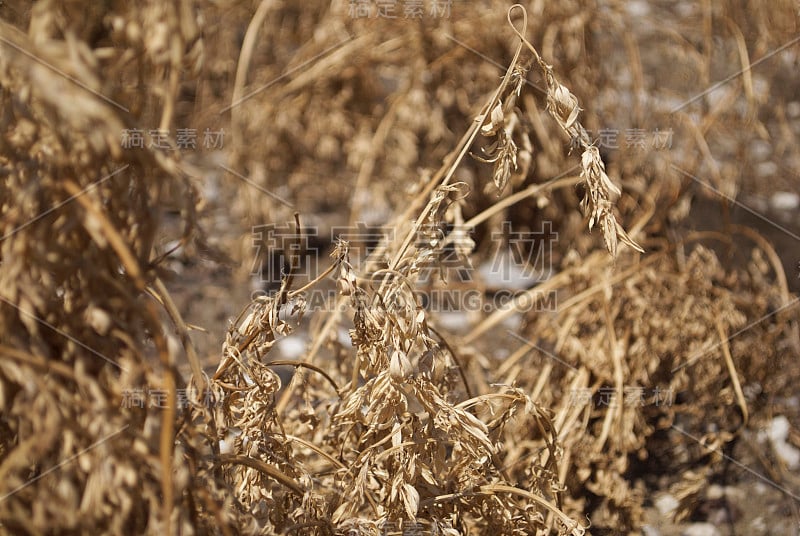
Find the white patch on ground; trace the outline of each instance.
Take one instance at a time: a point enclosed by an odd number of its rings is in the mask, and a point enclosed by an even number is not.
[[[770,199],[770,205],[774,210],[781,211],[792,211],[797,209],[800,205],[800,197],[797,193],[781,191],[773,194]]]
[[[446,312],[441,312],[436,315],[437,324],[449,332],[454,333],[465,333],[470,326],[469,320],[465,311],[448,311]]]
[[[756,161],[765,161],[772,153],[772,144],[765,140],[754,140],[753,142],[749,143],[747,149],[750,158]]]
[[[760,516],[756,518],[750,523],[751,527],[755,532],[762,533],[766,532],[767,528],[767,524],[765,522],[763,517]]]
[[[786,112],[788,117],[792,119],[796,119],[796,118],[800,117],[800,101],[790,101],[786,106]]]
[[[352,340],[350,336],[349,330],[345,328],[340,328],[337,332],[337,340],[343,347],[348,348],[352,348]]]
[[[686,528],[681,532],[682,536],[720,536],[720,532],[713,524],[709,523],[693,523]]]
[[[230,428],[227,432],[225,438],[219,441],[219,445],[220,453],[225,454],[232,453],[233,451],[234,443],[236,438],[241,435],[241,430],[237,428]]]
[[[671,516],[673,512],[679,507],[679,501],[670,494],[666,493],[660,495],[655,499],[654,504],[659,513],[664,517]]]
[[[781,415],[773,418],[766,430],[758,434],[759,438],[762,442],[767,439],[771,442],[775,453],[790,470],[794,470],[800,467],[800,450],[787,442],[790,429],[790,424],[787,418]]]
[[[633,17],[643,17],[648,16],[651,10],[649,2],[638,0],[633,0],[626,3],[625,7],[629,15]]]
[[[773,162],[769,161],[765,161],[760,163],[755,166],[755,172],[757,176],[762,177],[769,177],[773,176],[777,173],[778,169],[777,165]]]
[[[306,344],[304,339],[297,335],[291,335],[277,341],[275,345],[275,350],[280,354],[283,359],[295,360],[300,358],[305,352],[306,348]]]
[[[479,266],[478,271],[487,287],[498,289],[522,290],[527,289],[538,283],[547,280],[551,274],[543,271],[541,272],[515,260],[508,251],[499,251],[493,258]]]
[[[643,536],[660,536],[660,533],[657,528],[651,525],[647,524],[646,524],[642,526],[642,532]]]

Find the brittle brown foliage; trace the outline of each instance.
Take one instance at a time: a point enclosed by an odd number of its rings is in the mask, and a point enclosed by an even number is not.
[[[203,51],[195,18],[182,16],[183,2],[152,3],[136,9],[123,2],[96,4],[85,10],[82,2],[39,2],[26,8],[15,6],[30,31],[0,21],[0,99],[2,103],[2,152],[0,272],[0,419],[2,434],[0,525],[11,533],[73,532],[88,533],[161,532],[169,526],[209,529],[210,515],[221,503],[212,478],[198,495],[198,468],[186,462],[209,443],[188,433],[176,434],[183,420],[174,412],[151,407],[123,409],[128,390],[161,389],[174,409],[176,392],[185,383],[176,370],[178,340],[158,300],[160,282],[153,261],[159,208],[169,196],[180,195],[188,233],[193,221],[195,189],[174,158],[148,148],[128,152],[120,147],[121,132],[146,120],[171,125],[178,88],[174,73],[195,67]]]
[[[664,473],[696,470],[671,482],[683,516],[719,463],[708,450],[728,448],[767,408],[745,388],[756,384],[771,396],[788,391],[797,375],[798,338],[786,276],[776,250],[751,228],[728,226],[725,234],[684,229],[696,182],[709,175],[709,184],[727,196],[755,188],[737,161],[755,137],[770,138],[788,162],[798,150],[787,136],[785,100],[765,98],[781,80],[781,69],[766,69],[756,78],[747,65],[797,32],[789,3],[746,12],[736,3],[706,3],[692,24],[631,33],[626,3],[532,2],[525,9],[492,0],[480,9],[454,2],[451,17],[352,18],[345,1],[304,3],[186,0],[90,3],[43,1],[0,6],[0,362],[0,530],[9,533],[265,533],[344,534],[421,533],[580,534],[593,529],[625,533],[640,528],[648,492],[643,466],[660,463]],[[204,370],[161,266],[174,240],[186,251],[211,251],[200,228],[211,219],[203,209],[224,202],[230,228],[286,221],[298,231],[364,222],[393,230],[364,260],[345,240],[331,245],[331,258],[306,281],[290,266],[274,293],[255,298],[230,325],[212,372]],[[452,289],[443,276],[453,253],[464,266],[479,265],[494,251],[502,220],[529,230],[550,221],[560,237],[547,259],[553,276],[521,291],[504,306],[462,318],[469,331],[449,333],[443,317],[420,301],[420,289]],[[124,149],[119,136],[131,128],[181,128],[180,120],[229,131],[226,165],[213,167],[182,151],[157,149],[146,129],[144,148]],[[607,157],[592,133],[632,116],[635,124],[674,129],[671,151],[621,149]],[[686,103],[675,97],[693,76],[710,86],[731,57],[744,73],[722,93]],[[662,61],[637,46],[659,39],[680,76],[656,70],[652,81],[642,73]],[[289,362],[274,355],[277,343],[292,334],[309,338],[301,359]],[[221,245],[246,268],[252,265],[249,237]],[[307,306],[311,291],[335,284],[336,295],[322,312]],[[200,199],[222,168],[228,173],[217,199]],[[551,311],[529,307],[556,291],[559,307]],[[653,2],[653,17],[668,21],[669,7]],[[164,224],[166,213],[179,213],[180,231]],[[287,386],[275,370],[288,365],[295,369]],[[497,289],[479,279],[466,282],[482,293]]]

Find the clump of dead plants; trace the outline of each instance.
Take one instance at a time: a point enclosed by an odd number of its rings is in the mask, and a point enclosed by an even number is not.
[[[193,68],[203,52],[197,22],[187,2],[165,2],[133,7],[120,2],[88,6],[82,3],[43,1],[27,8],[28,33],[0,21],[0,99],[3,109],[0,130],[0,356],[0,476],[0,525],[5,534],[167,532],[177,527],[209,527],[200,505],[219,505],[212,478],[198,496],[197,470],[186,463],[194,447],[188,433],[175,440],[181,421],[176,412],[176,391],[186,386],[176,370],[180,339],[159,300],[170,309],[171,303],[158,276],[152,250],[159,223],[156,207],[176,192],[189,227],[194,220],[194,187],[172,156],[147,147],[125,151],[119,143],[125,129],[172,124],[180,70]],[[99,38],[101,47],[88,45]],[[149,395],[158,392],[157,404]]]
[[[636,472],[655,460],[665,472],[697,469],[671,483],[685,514],[715,468],[713,456],[736,441],[761,405],[754,388],[782,392],[791,382],[772,373],[797,357],[797,326],[788,313],[793,301],[776,250],[749,228],[728,229],[749,244],[745,251],[717,233],[675,233],[687,205],[686,183],[640,155],[605,163],[597,140],[598,112],[582,114],[576,94],[605,103],[613,81],[587,63],[581,37],[602,45],[594,24],[613,29],[623,17],[621,5],[593,11],[580,2],[534,3],[535,18],[520,6],[411,21],[348,18],[345,2],[309,2],[304,8],[264,1],[253,12],[239,3],[178,0],[133,6],[113,1],[92,5],[44,0],[12,12],[0,28],[0,393],[0,531],[9,533],[294,534],[585,534],[593,527],[623,533],[639,529],[647,490]],[[200,103],[230,119],[229,172],[242,175],[221,196],[239,218],[291,222],[299,238],[308,218],[319,229],[333,205],[352,196],[351,220],[392,228],[363,259],[345,239],[333,244],[327,269],[305,280],[291,264],[274,292],[256,297],[230,326],[218,360],[205,370],[163,277],[168,242],[210,251],[198,227],[196,187],[209,180],[175,148],[157,148],[147,128],[174,129],[188,116],[208,125],[210,112]],[[556,270],[500,307],[474,316],[467,334],[448,333],[441,316],[420,300],[421,288],[450,288],[448,262],[471,267],[484,259],[500,218],[531,226],[545,219],[557,225],[561,242],[548,260]],[[309,341],[301,360],[288,361],[273,354],[282,338],[299,335],[310,317]],[[686,127],[704,155],[715,124],[739,120],[716,108],[703,125]],[[464,60],[478,44],[508,63],[499,85],[496,71]],[[323,311],[308,305],[313,291],[335,284],[335,298]],[[123,130],[144,128],[146,145],[132,150],[119,146]],[[159,237],[165,212],[180,214],[181,236]],[[702,168],[690,150],[676,173],[683,176]],[[529,308],[550,292],[559,296],[555,310]],[[607,251],[599,251],[585,227],[600,230]],[[711,65],[690,54],[696,69],[708,78]],[[260,199],[244,191],[254,186],[278,195]],[[283,73],[274,59],[289,55],[296,61]],[[644,109],[637,97],[632,110],[639,117],[660,112]],[[718,7],[743,25],[735,5]],[[626,42],[626,55],[641,68],[635,47]],[[498,41],[498,28],[514,39],[512,48]],[[476,116],[472,107],[477,95],[489,96]],[[711,162],[714,180],[724,187],[724,174]],[[275,370],[293,367],[288,385]],[[232,17],[231,30],[208,22]],[[471,31],[478,41],[451,46]],[[185,96],[195,95],[197,109],[183,107]],[[630,88],[642,93],[640,72]],[[771,15],[760,12],[757,33]],[[748,105],[758,101],[746,84]],[[225,55],[240,50],[238,64]]]
[[[291,331],[285,315],[304,313],[303,293],[290,289],[291,274],[287,274],[277,295],[259,298],[244,318],[230,330],[221,365],[211,382],[223,403],[214,422],[221,439],[233,431],[230,460],[239,462],[226,473],[240,493],[239,498],[260,523],[279,531],[310,524],[374,534],[388,526],[415,527],[434,533],[460,533],[466,530],[491,530],[506,534],[524,534],[553,529],[581,535],[586,527],[563,512],[558,467],[560,448],[549,412],[512,384],[481,396],[470,396],[469,378],[459,371],[458,355],[434,328],[414,292],[420,272],[441,257],[447,240],[418,240],[421,230],[439,228],[456,205],[451,195],[466,186],[452,181],[457,167],[478,134],[492,138],[495,184],[501,191],[516,164],[517,152],[509,124],[516,122],[513,107],[527,75],[523,52],[537,53],[519,32],[521,42],[504,79],[446,164],[431,178],[413,204],[421,212],[409,223],[396,219],[397,239],[380,244],[378,257],[391,259],[385,268],[368,261],[364,274],[353,270],[346,241],[338,244],[332,254],[339,294],[352,315],[352,357],[342,356],[333,379],[312,363],[313,353],[302,365],[315,371],[301,382],[294,381],[279,399],[277,376],[263,361],[278,337]],[[616,254],[617,235],[633,246],[610,212],[611,189],[618,191],[605,174],[596,150],[587,144],[584,177],[589,186],[586,205],[592,209],[591,226],[598,220],[605,231],[609,250]],[[576,99],[553,77],[552,68],[535,55],[549,82],[552,114],[567,131],[579,127]],[[344,318],[338,306],[311,343],[317,348]],[[509,442],[529,442],[527,455],[520,459],[509,457]],[[293,478],[302,483],[303,492],[273,484]],[[260,465],[244,463],[243,456]]]

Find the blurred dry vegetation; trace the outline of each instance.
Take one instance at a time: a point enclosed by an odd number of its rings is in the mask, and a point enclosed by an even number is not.
[[[676,515],[688,518],[708,482],[719,477],[723,462],[774,414],[788,415],[798,442],[798,408],[787,403],[800,376],[795,290],[797,246],[779,248],[739,217],[732,199],[798,190],[797,45],[772,53],[798,36],[798,12],[793,2],[527,2],[522,10],[502,1],[453,2],[448,16],[432,16],[426,0],[423,17],[390,19],[352,17],[350,2],[166,0],[0,2],[0,531],[10,534],[411,534],[623,534],[640,530],[653,491],[667,488],[682,501]],[[421,302],[416,290],[468,285],[487,295],[499,289],[478,277],[466,282],[419,277],[453,251],[465,265],[479,266],[496,254],[504,221],[514,230],[536,232],[547,221],[558,237],[545,254],[553,276],[523,290],[505,307],[464,316],[465,330],[449,329],[445,318]],[[251,291],[250,269],[275,252],[253,247],[253,227],[275,223],[315,235],[320,252],[317,280],[292,275],[298,266],[247,305],[234,299]],[[365,260],[345,241],[322,240],[334,228],[360,223],[393,231]],[[195,150],[152,148],[148,129],[198,131]],[[762,452],[757,467],[781,486],[797,490],[797,482],[770,452]],[[287,376],[275,345],[294,332],[307,342]],[[327,311],[307,306],[306,297],[317,288],[337,291]],[[225,131],[224,148],[213,152],[202,147],[204,130]],[[145,130],[144,148],[123,148],[120,137],[132,128]],[[618,130],[617,148],[592,148],[601,129]],[[557,296],[556,308],[522,310],[550,292]],[[131,404],[130,393],[162,393],[158,403]],[[630,128],[645,132],[645,147],[624,141]],[[187,289],[180,282],[200,266],[211,267]],[[622,403],[633,387],[643,394],[637,404]],[[654,148],[655,131],[672,133]],[[709,93],[704,90],[742,70]]]

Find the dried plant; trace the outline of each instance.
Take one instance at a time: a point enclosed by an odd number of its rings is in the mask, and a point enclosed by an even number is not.
[[[253,458],[285,476],[299,468],[309,486],[302,497],[287,489],[277,497],[263,479],[263,467],[236,468],[229,477],[234,488],[251,491],[240,499],[263,525],[280,532],[291,525],[324,524],[336,530],[360,530],[391,525],[401,528],[419,524],[432,530],[457,533],[474,526],[509,534],[536,532],[555,522],[565,533],[582,534],[585,529],[560,509],[555,429],[546,411],[519,390],[510,387],[493,394],[463,398],[469,391],[466,376],[451,373],[460,367],[456,356],[444,338],[429,327],[427,315],[414,293],[420,271],[441,256],[445,240],[415,240],[421,230],[438,228],[460,185],[451,182],[454,171],[476,134],[496,132],[497,113],[488,121],[482,113],[455,151],[457,155],[433,177],[414,203],[428,199],[410,227],[406,226],[395,242],[381,244],[381,255],[391,259],[387,267],[357,274],[350,263],[348,243],[342,241],[333,252],[338,291],[353,313],[350,334],[355,355],[338,367],[350,380],[330,393],[330,385],[338,385],[309,362],[305,363],[327,382],[304,381],[301,397],[286,399],[285,417],[277,418],[274,375],[269,382],[254,368],[275,341],[276,334],[288,332],[280,310],[303,311],[290,304],[296,294],[288,290],[288,276],[277,296],[257,302],[255,309],[230,331],[223,361],[214,381],[222,396],[225,414],[214,422],[219,434],[235,429],[234,456]],[[506,423],[532,421],[530,441],[540,441],[550,455],[528,461],[525,478],[512,478],[504,445]],[[505,78],[484,110],[494,110],[511,79],[518,94],[525,74],[515,58]],[[314,422],[310,436],[293,441],[282,429],[303,429],[296,420]],[[488,423],[475,416],[475,408],[487,408],[492,416]],[[251,396],[272,401],[251,411]],[[324,453],[325,464],[319,467],[312,456]],[[300,452],[292,456],[284,447],[291,444]],[[508,160],[500,174],[510,173]],[[503,148],[507,159],[516,157]],[[317,340],[326,338],[324,327]]]
[[[164,102],[159,121],[170,126],[178,89],[174,74],[190,64],[201,45],[194,19],[179,17],[183,2],[152,3],[141,9],[121,5],[83,8],[77,3],[43,2],[30,8],[29,34],[0,21],[0,98],[3,102],[0,201],[1,210],[0,275],[0,420],[3,430],[3,454],[0,464],[4,484],[0,506],[0,524],[11,533],[73,532],[78,533],[169,532],[176,527],[209,528],[204,505],[221,504],[210,495],[200,496],[194,487],[199,474],[182,459],[207,442],[177,438],[176,391],[185,386],[175,367],[180,345],[166,313],[154,298],[170,303],[151,258],[158,224],[157,207],[171,188],[183,198],[187,235],[193,224],[195,189],[175,161],[156,149],[123,150],[119,144],[123,131],[156,111],[151,107],[138,118],[133,114],[129,87],[113,84],[137,75],[150,92],[135,91],[138,99]],[[114,30],[104,35],[118,48],[92,49],[86,44],[108,18],[112,16]],[[159,390],[170,409],[164,411],[140,400],[150,390]],[[187,347],[195,371],[201,371],[197,358]]]
[[[782,142],[787,158],[795,154],[782,100],[764,104],[758,89],[780,78],[752,80],[748,47],[735,48],[744,78],[721,102],[670,114],[640,97],[647,92],[641,66],[649,61],[629,35],[624,2],[599,8],[572,1],[545,4],[529,22],[522,6],[465,11],[449,19],[350,18],[346,2],[258,3],[177,0],[140,5],[43,1],[0,5],[0,312],[0,533],[183,534],[537,534],[640,531],[653,464],[660,466],[685,518],[721,464],[711,449],[732,449],[773,410],[772,397],[791,392],[797,379],[798,333],[790,290],[776,249],[750,228],[731,226],[723,233],[685,231],[693,174],[707,170],[718,190],[734,194],[748,184],[712,155],[738,150],[753,137],[732,140],[730,130],[749,130]],[[362,244],[335,241],[327,270],[302,277],[293,261],[270,293],[260,293],[227,327],[221,352],[204,361],[169,281],[177,250],[187,264],[215,253],[200,228],[214,229],[210,240],[252,267],[236,227],[287,221],[294,234],[360,221],[390,229],[363,259]],[[559,233],[548,274],[498,307],[462,316],[465,332],[449,332],[443,317],[420,298],[426,290],[465,291],[490,297],[491,284],[453,277],[452,260],[474,274],[499,241],[500,219],[530,229],[545,220]],[[589,130],[628,113],[636,119],[673,117],[681,126],[680,149],[669,155],[620,150],[603,157]],[[708,21],[728,20],[726,30],[773,49],[795,33],[785,4],[748,13],[730,2],[709,6]],[[229,130],[232,145],[209,158],[158,145],[149,130],[183,128],[182,120]],[[686,28],[693,40],[671,34],[665,24],[666,54],[681,52],[675,66],[711,83],[713,54],[690,43],[715,43],[717,27]],[[290,337],[309,339],[300,359],[278,356],[279,345]],[[122,132],[144,128],[144,147],[121,147]],[[497,74],[475,51],[508,64],[498,85]],[[601,229],[607,252],[595,250],[587,223]],[[332,286],[337,290],[332,304],[310,299]],[[634,97],[626,110],[615,91],[624,84]],[[550,292],[559,296],[554,311],[536,307]],[[213,300],[200,283],[197,293],[210,309]],[[615,211],[634,219],[623,229]],[[645,254],[622,253],[619,243]]]

